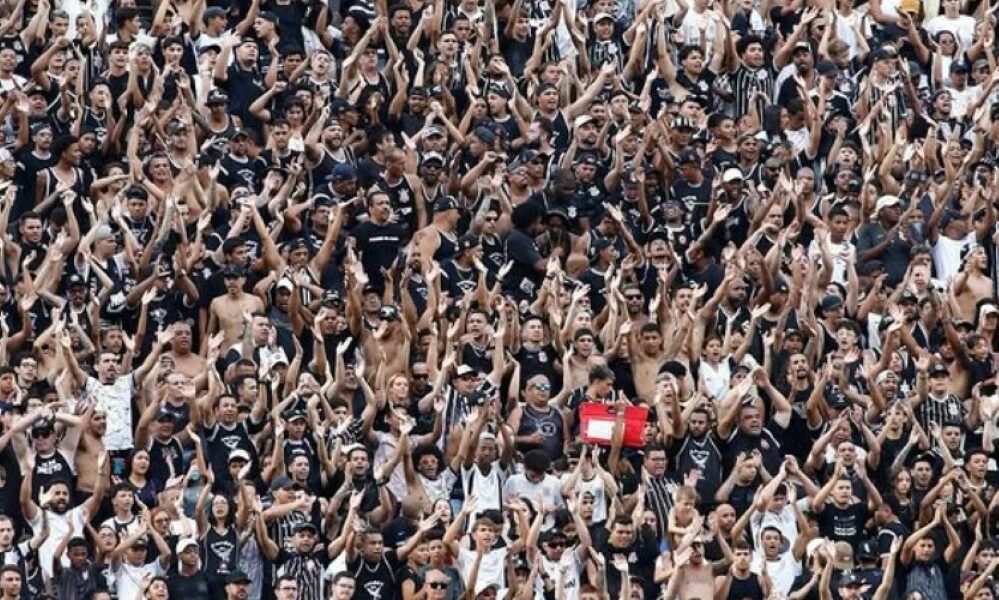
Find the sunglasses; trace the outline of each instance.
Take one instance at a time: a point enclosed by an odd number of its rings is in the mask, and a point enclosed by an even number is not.
[[[546,383],[539,383],[531,385],[533,388],[538,390],[541,391],[550,391],[551,389],[551,385]]]
[[[429,374],[420,373],[420,374],[415,373],[411,375],[414,380],[422,380],[427,379],[429,378]]]
[[[431,589],[442,590],[447,589],[449,582],[441,582],[428,582],[428,584]]]
[[[625,299],[630,301],[639,300],[640,300],[644,297],[640,295],[627,295],[626,294]]]
[[[564,541],[551,541],[553,542],[548,542],[548,546],[549,546],[553,548],[564,548],[565,546],[566,545]]]

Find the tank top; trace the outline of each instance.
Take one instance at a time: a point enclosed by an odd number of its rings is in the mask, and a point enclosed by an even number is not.
[[[762,600],[764,597],[757,575],[751,573],[747,578],[742,579],[732,576],[729,592],[727,596],[727,600]]]
[[[167,480],[172,477],[184,472],[183,458],[183,450],[180,443],[175,437],[171,437],[167,442],[163,442],[153,436],[148,448],[150,459],[149,471],[147,477],[159,489],[163,489]]]
[[[439,245],[434,254],[433,259],[438,262],[442,262],[453,257],[457,252],[458,247],[453,234],[448,234],[438,229],[437,230],[439,241]]]
[[[76,476],[70,464],[60,452],[56,451],[49,456],[37,455],[35,469],[33,473],[33,499],[37,504],[39,492],[43,489],[47,489],[55,480],[61,480],[69,483],[70,490],[75,490]]]
[[[434,211],[433,208],[437,199],[445,195],[442,190],[442,185],[439,183],[434,186],[428,191],[426,185],[421,181],[420,185],[425,205],[425,210],[428,215],[432,215]]]
[[[203,569],[212,577],[223,576],[235,570],[239,556],[239,541],[237,531],[232,527],[228,527],[224,533],[219,533],[214,526],[209,528],[202,538],[200,548]]]
[[[526,403],[523,408],[523,415],[517,435],[525,436],[538,432],[542,435],[542,441],[540,445],[528,444],[523,445],[525,451],[536,448],[541,448],[550,456],[559,456],[562,450],[564,435],[564,423],[561,413],[553,408],[545,412],[540,411]]]
[[[497,270],[502,267],[506,260],[506,256],[502,241],[496,236],[482,235],[480,240],[484,261],[487,266],[492,266]]]
[[[404,227],[405,231],[404,241],[408,241],[412,235],[419,227],[418,215],[415,202],[415,194],[406,177],[401,177],[395,184],[383,181],[380,185],[389,196],[392,209],[398,216],[398,223]]]
[[[236,128],[236,127],[231,117],[227,114],[225,117],[227,125],[220,130],[212,129],[210,126],[206,128],[208,132],[207,139],[213,141],[217,139],[221,139],[228,140],[232,133]]]

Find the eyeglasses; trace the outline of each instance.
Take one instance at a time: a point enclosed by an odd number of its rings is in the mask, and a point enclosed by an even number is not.
[[[626,294],[625,299],[629,301],[637,301],[642,299],[644,297],[641,295],[627,295]]]
[[[449,582],[434,581],[436,582],[428,582],[428,584],[431,589],[442,590],[447,589]]]

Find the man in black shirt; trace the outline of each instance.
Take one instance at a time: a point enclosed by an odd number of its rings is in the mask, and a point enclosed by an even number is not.
[[[506,240],[506,249],[507,259],[512,262],[508,275],[504,277],[501,269],[500,278],[504,283],[504,291],[518,300],[529,299],[536,295],[537,291],[544,279],[547,263],[547,259],[541,255],[540,250],[535,238],[541,231],[542,209],[535,201],[529,201],[515,207],[512,214],[513,228]]]
[[[207,578],[200,568],[199,544],[194,538],[184,538],[179,541],[176,548],[177,556],[177,573],[169,577],[169,588],[171,597],[180,598],[187,600],[209,600],[209,590]]]
[[[405,233],[400,225],[390,222],[392,213],[389,195],[382,191],[370,192],[367,198],[368,221],[360,223],[350,232],[356,243],[355,248],[359,251],[361,263],[372,285],[380,288],[382,284],[381,270],[390,268],[399,253]]]

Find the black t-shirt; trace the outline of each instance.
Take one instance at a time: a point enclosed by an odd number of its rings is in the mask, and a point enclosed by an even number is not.
[[[354,560],[347,563],[347,572],[354,574],[355,580],[355,600],[395,600],[397,596],[397,580],[395,574],[398,569],[398,560],[394,549],[388,549],[380,560],[374,563],[370,563],[359,555]]]
[[[168,580],[168,588],[170,593],[170,597],[177,598],[182,598],[185,600],[209,600],[210,596],[208,581],[203,572],[199,571],[193,575],[189,576],[178,573],[172,574]]]
[[[395,223],[380,225],[370,221],[366,221],[358,224],[351,232],[351,236],[355,238],[363,267],[371,283],[377,287],[382,281],[381,268],[389,268],[393,263],[398,255],[405,236],[405,230],[399,225]]]
[[[822,536],[834,541],[846,541],[854,548],[867,537],[864,528],[869,515],[868,507],[862,502],[856,502],[845,508],[840,508],[830,502],[823,507],[822,512],[818,516],[819,528]]]
[[[544,275],[535,269],[536,262],[542,259],[539,247],[536,240],[520,229],[513,229],[506,239],[506,252],[508,260],[514,261],[511,269],[504,281],[504,291],[510,293],[517,299],[533,299],[540,285],[543,281]]]

